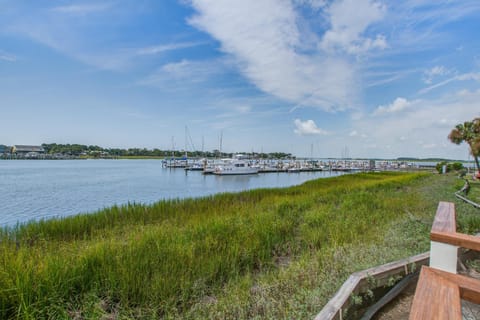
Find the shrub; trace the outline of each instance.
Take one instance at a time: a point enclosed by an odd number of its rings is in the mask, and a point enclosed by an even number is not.
[[[446,161],[443,161],[436,164],[436,169],[439,173],[443,173],[442,169],[444,165],[447,165],[447,173],[448,171],[448,166]]]
[[[460,162],[453,162],[455,163],[451,163],[447,166],[451,166],[451,169],[455,171],[459,171],[463,169],[464,169],[464,167],[462,163]]]
[[[464,167],[462,163],[461,162],[457,162],[449,163],[445,161],[443,161],[436,164],[436,169],[439,173],[443,173],[443,166],[446,165],[446,172],[456,171],[457,172],[464,169]]]

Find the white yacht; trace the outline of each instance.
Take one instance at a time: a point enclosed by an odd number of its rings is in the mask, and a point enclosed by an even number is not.
[[[239,159],[229,159],[228,161],[224,161],[224,163],[216,166],[213,174],[220,175],[240,175],[257,174],[260,168],[256,167],[252,167],[247,161]]]

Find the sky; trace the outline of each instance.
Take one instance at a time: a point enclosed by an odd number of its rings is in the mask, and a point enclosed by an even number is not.
[[[0,144],[78,143],[113,148],[140,148],[215,150],[230,152],[287,152],[298,156],[317,157],[397,158],[402,157],[468,159],[468,147],[464,144],[458,146],[448,142],[447,135],[455,125],[480,116],[480,0],[450,1],[407,0],[403,1],[361,0],[110,0],[101,1],[0,0]]]

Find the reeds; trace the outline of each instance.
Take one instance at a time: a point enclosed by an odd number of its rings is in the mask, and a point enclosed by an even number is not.
[[[67,218],[29,223],[1,230],[0,237],[0,318],[38,319],[43,318],[98,318],[106,315],[131,318],[186,317],[244,317],[261,316],[261,312],[255,315],[251,305],[242,305],[256,294],[254,280],[269,275],[281,280],[281,270],[308,261],[313,265],[320,263],[330,266],[338,249],[361,244],[367,246],[382,243],[392,223],[404,219],[409,211],[415,211],[422,202],[421,195],[408,190],[431,178],[424,174],[377,173],[352,175],[311,181],[299,186],[281,189],[264,189],[235,193],[229,193],[197,199],[167,200],[150,205],[132,204],[111,207],[92,214],[83,214]],[[243,302],[227,311],[231,299],[238,299]],[[297,312],[293,309],[281,314],[287,317]],[[231,292],[224,295],[224,290],[229,287]]]

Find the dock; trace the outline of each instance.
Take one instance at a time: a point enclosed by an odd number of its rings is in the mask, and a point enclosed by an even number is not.
[[[416,163],[401,161],[352,160],[336,159],[267,159],[247,159],[248,165],[254,167],[258,168],[258,173],[262,174],[271,173],[290,173],[327,171],[332,172],[343,172],[347,173],[354,172],[385,171],[403,171],[425,169],[427,168]],[[222,159],[211,159],[201,158],[203,159],[187,158],[175,158],[165,159],[161,162],[163,167],[171,169],[183,169],[189,171],[201,171],[205,174],[211,174],[216,166],[222,165]]]

